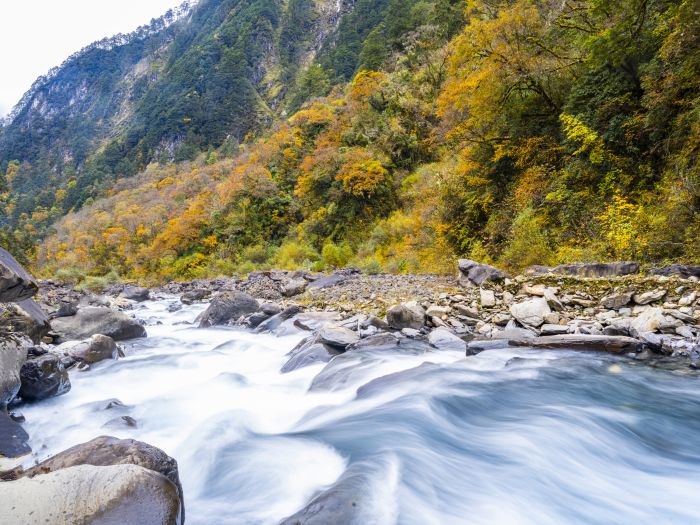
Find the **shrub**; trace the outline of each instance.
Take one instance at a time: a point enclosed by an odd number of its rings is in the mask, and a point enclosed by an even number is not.
[[[312,267],[315,261],[319,260],[319,254],[313,247],[303,242],[291,241],[286,241],[280,248],[277,254],[276,261],[276,266],[282,269],[292,269],[308,268]]]
[[[348,243],[342,243],[340,246],[330,242],[324,245],[322,251],[322,259],[326,267],[335,268],[345,267],[352,257],[354,252]]]

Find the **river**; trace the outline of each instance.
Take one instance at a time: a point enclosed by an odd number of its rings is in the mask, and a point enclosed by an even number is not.
[[[285,374],[279,372],[290,349],[304,336],[296,332],[281,336],[253,334],[233,328],[197,329],[191,324],[203,305],[186,306],[173,314],[167,308],[176,298],[141,303],[134,314],[146,321],[149,338],[125,344],[126,358],[71,372],[72,389],[68,394],[23,408],[32,447],[42,458],[101,435],[138,439],[159,447],[179,461],[188,524],[274,524],[302,508],[316,493],[332,484],[349,468],[362,474],[357,491],[357,525],[435,525],[700,524],[700,389],[696,377],[651,368],[627,359],[602,354],[499,348],[468,357],[456,352],[428,351],[420,345],[399,351],[376,350],[341,355],[327,365],[320,363]],[[132,417],[138,426],[128,427],[120,417]]]

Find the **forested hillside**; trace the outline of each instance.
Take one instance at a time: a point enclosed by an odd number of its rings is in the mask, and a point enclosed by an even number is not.
[[[110,176],[121,178],[143,168],[143,173],[101,192],[109,195],[60,220],[36,252],[38,265],[50,272],[105,274],[148,280],[197,277],[267,267],[328,267],[352,264],[370,271],[450,271],[456,254],[519,269],[527,265],[598,259],[700,260],[700,6],[698,1],[531,1],[361,1],[342,3],[336,17],[318,15],[333,7],[322,2],[265,3],[279,18],[269,21],[278,38],[302,44],[280,46],[279,60],[258,71],[245,60],[253,75],[242,74],[233,63],[196,74],[203,93],[217,92],[207,84],[232,71],[221,86],[251,85],[251,98],[228,105],[212,94],[189,101],[186,90],[169,92],[163,84],[151,94],[160,113],[143,113],[143,133],[122,145]],[[37,228],[43,217],[15,218],[15,237]],[[252,53],[258,41],[235,31],[243,53]],[[108,146],[88,160],[76,180],[103,159]],[[164,156],[162,137],[178,137],[178,147]],[[174,42],[201,42],[193,48],[206,49],[200,34],[174,38]],[[311,54],[308,34],[329,34]],[[175,133],[185,113],[195,123],[183,134]],[[6,169],[11,183],[23,165],[12,163]],[[191,77],[199,58],[181,71]],[[162,135],[144,131],[163,122]],[[76,200],[57,213],[67,211],[84,201]],[[53,215],[47,206],[32,211]],[[118,161],[130,164],[130,169],[117,168]]]

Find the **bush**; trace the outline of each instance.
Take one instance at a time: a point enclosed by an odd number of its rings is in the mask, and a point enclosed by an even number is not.
[[[75,289],[85,289],[94,292],[100,292],[111,285],[121,282],[121,279],[118,273],[114,269],[107,274],[102,276],[85,276],[82,282],[77,285]]]
[[[501,256],[500,263],[504,268],[517,273],[529,265],[548,265],[552,261],[553,256],[548,237],[542,226],[541,221],[531,208],[526,208],[518,214],[512,225],[508,243]]]
[[[322,255],[323,262],[327,268],[341,268],[347,265],[353,255],[353,251],[348,243],[342,243],[340,246],[330,242],[323,246]]]
[[[276,258],[276,266],[282,269],[295,270],[293,269],[309,268],[313,266],[314,262],[319,260],[319,254],[313,247],[305,243],[294,241],[288,241],[283,243],[278,252]]]

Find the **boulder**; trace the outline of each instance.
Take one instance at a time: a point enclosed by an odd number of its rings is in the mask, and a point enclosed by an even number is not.
[[[18,458],[30,453],[31,449],[28,444],[29,436],[19,423],[12,418],[3,407],[0,407],[0,460],[3,458]],[[2,499],[2,490],[0,489],[0,501],[9,501]],[[0,516],[2,513],[1,507],[5,505],[0,505]],[[5,523],[0,519],[0,523]]]
[[[405,328],[409,328],[419,330],[425,325],[425,311],[416,301],[412,301],[392,306],[387,312],[387,321],[390,327],[394,329],[400,330]]]
[[[222,292],[214,297],[206,311],[201,314],[198,318],[200,327],[207,327],[219,325],[224,325],[232,321],[235,321],[244,315],[255,313],[259,310],[259,305],[258,301],[248,294],[241,292]]]
[[[484,264],[468,259],[460,259],[458,262],[458,280],[459,284],[466,287],[473,286],[480,286],[485,282],[502,282],[508,277],[504,272],[492,266]]]
[[[120,297],[137,302],[142,302],[148,300],[150,297],[150,292],[147,288],[138,286],[126,285],[120,294]]]
[[[489,308],[496,306],[496,299],[494,291],[481,288],[480,291],[480,303],[482,307]]]
[[[351,268],[341,269],[334,272],[329,276],[322,277],[308,284],[308,289],[323,289],[332,287],[346,282],[349,280],[358,276],[360,272],[357,270]]]
[[[292,297],[300,294],[304,292],[308,285],[308,281],[302,278],[300,279],[296,279],[290,280],[283,285],[280,290],[283,296],[288,297]]]
[[[325,325],[318,333],[318,339],[320,343],[344,349],[350,345],[356,343],[360,338],[357,332],[349,329],[333,325]]]
[[[315,342],[315,338],[309,338],[313,340],[292,351],[288,360],[281,368],[281,373],[287,373],[302,368],[318,363],[326,363],[341,352],[327,345]]]
[[[209,292],[203,289],[196,289],[184,293],[180,298],[180,300],[183,304],[190,305],[195,303],[204,299],[208,296]]]
[[[13,524],[46,523],[64,525],[88,523],[96,525],[118,524],[163,525],[181,523],[181,505],[176,486],[161,474],[133,464],[122,464],[100,467],[88,465],[80,465],[40,475],[34,478],[25,477],[14,481],[0,483],[0,500],[13,503],[0,506],[0,523]]]
[[[21,337],[10,336],[0,339],[0,410],[3,410],[6,406],[17,394],[21,386],[20,371],[27,358],[27,350],[31,345],[29,340]]]
[[[120,465],[136,466],[158,474],[169,481],[174,488],[178,501],[178,509],[180,516],[179,523],[184,523],[183,491],[180,481],[177,462],[160,449],[149,444],[131,439],[118,439],[113,437],[101,436],[90,441],[70,448],[26,470],[17,468],[2,474],[2,479],[8,480],[27,479],[38,477],[53,472],[59,472],[79,466],[110,467]],[[115,522],[116,523],[132,523],[132,521]],[[176,523],[174,519],[166,523]],[[138,520],[133,523],[143,523]],[[0,487],[5,486],[0,482]]]
[[[0,303],[22,301],[31,298],[38,290],[38,286],[36,282],[13,257],[9,252],[0,247]]]
[[[638,333],[649,332],[656,332],[665,321],[662,308],[649,308],[644,311],[637,317],[632,320],[630,324],[630,332],[634,335]]]
[[[40,343],[43,337],[47,335],[51,328],[48,317],[43,311],[39,305],[31,299],[26,299],[16,303],[0,304],[0,331],[10,332],[25,335],[31,339],[36,344]]]
[[[110,359],[116,359],[118,355],[118,348],[115,341],[111,337],[97,334],[85,340],[77,342],[71,341],[63,344],[56,348],[56,352],[62,353],[69,356],[75,360],[91,364]]]
[[[633,297],[634,302],[638,305],[646,305],[660,300],[664,298],[667,292],[666,290],[661,289],[638,294],[635,294]]]
[[[525,340],[510,340],[509,344],[517,346],[527,346],[535,348],[553,349],[601,351],[616,353],[626,353],[639,351],[643,349],[644,343],[630,337],[601,335],[569,334],[567,335],[555,335],[538,337],[533,339]]]
[[[519,322],[524,325],[534,327],[540,327],[545,321],[544,317],[552,312],[547,301],[545,298],[537,298],[511,305],[510,310],[511,315]]]
[[[693,266],[676,264],[666,266],[652,269],[651,272],[653,275],[668,276],[674,276],[687,279],[693,277],[700,279],[700,266]]]
[[[618,310],[623,307],[627,305],[631,302],[633,296],[633,292],[623,292],[625,293],[612,294],[605,297],[601,299],[601,305],[605,308],[613,310]]]
[[[612,262],[610,263],[580,263],[561,265],[553,268],[552,272],[557,274],[581,277],[607,277],[631,275],[639,272],[640,267],[638,263],[632,262]]]
[[[275,330],[283,323],[301,312],[301,308],[295,305],[293,305],[276,314],[274,314],[266,320],[257,326],[256,331],[259,332],[269,332]]]
[[[96,334],[106,335],[117,341],[135,338],[146,337],[146,329],[135,320],[121,312],[104,307],[87,307],[79,310],[75,316],[56,318],[51,321],[52,330],[58,335],[58,342],[86,339]]]
[[[19,396],[26,401],[36,401],[60,395],[69,391],[71,387],[69,376],[60,358],[56,354],[48,353],[34,359],[27,361],[22,367],[20,371],[21,386],[19,392]]]
[[[454,350],[463,352],[466,350],[467,346],[466,342],[450,331],[445,328],[438,328],[430,332],[428,338],[428,342],[434,347],[440,350]]]
[[[553,268],[547,266],[537,265],[527,267],[523,272],[523,275],[530,277],[545,275],[551,272]]]
[[[347,351],[359,351],[383,348],[393,348],[399,345],[399,339],[395,334],[388,332],[383,332],[363,338],[356,343],[347,348]]]

